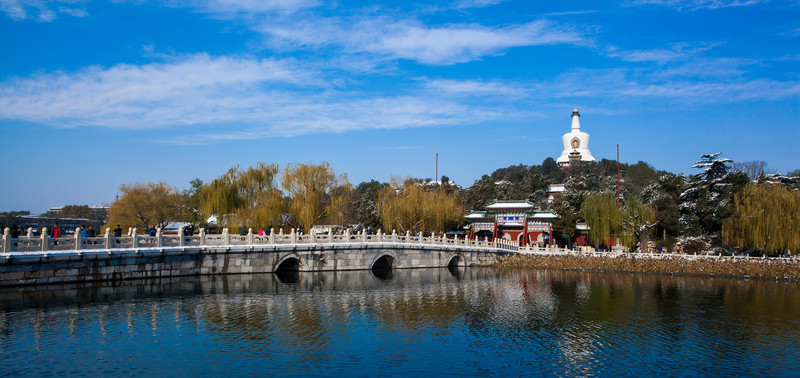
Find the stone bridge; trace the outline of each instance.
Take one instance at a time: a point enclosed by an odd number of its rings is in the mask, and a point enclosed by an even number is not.
[[[74,237],[49,238],[43,229],[44,236],[11,238],[7,228],[3,236],[0,258],[0,286],[63,283],[202,275],[250,273],[293,273],[311,271],[371,270],[377,275],[391,274],[394,269],[412,268],[461,267],[492,264],[499,255],[515,252],[518,247],[504,240],[487,241],[405,234],[349,234],[314,234],[281,233],[259,236],[250,232],[245,235],[231,235],[225,228],[221,234],[211,235],[202,231],[197,235],[162,235],[159,231],[156,236],[138,235],[134,228],[126,236],[114,237],[108,229],[103,237],[81,238],[78,231]]]

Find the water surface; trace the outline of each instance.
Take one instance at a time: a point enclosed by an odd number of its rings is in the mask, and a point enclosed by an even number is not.
[[[301,273],[294,278],[268,274],[193,277],[105,284],[0,290],[0,375],[288,375],[525,375],[568,376],[582,375],[755,376],[800,376],[800,291],[797,283],[624,274],[525,270],[503,272],[486,268],[457,270],[437,269],[398,270],[384,277],[369,272]]]

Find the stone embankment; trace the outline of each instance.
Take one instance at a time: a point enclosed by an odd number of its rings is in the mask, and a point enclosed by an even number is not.
[[[499,257],[494,266],[500,268],[523,268],[573,270],[617,271],[689,275],[789,280],[796,281],[800,280],[800,258],[754,258],[723,256],[678,255],[622,253],[586,253],[554,254],[538,253],[536,254],[518,254]]]

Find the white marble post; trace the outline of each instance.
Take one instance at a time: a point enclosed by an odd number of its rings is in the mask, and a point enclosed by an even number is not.
[[[43,251],[47,251],[48,249],[49,238],[48,231],[47,227],[43,227],[41,233],[41,250]]]
[[[4,229],[2,237],[3,241],[3,247],[2,251],[5,252],[11,252],[11,232],[9,227],[4,228]]]
[[[81,230],[79,227],[75,229],[74,241],[75,239],[75,250],[80,250],[82,246],[82,241]]]
[[[112,235],[110,226],[106,228],[105,237],[105,248],[108,249],[112,249],[115,242],[115,237]]]

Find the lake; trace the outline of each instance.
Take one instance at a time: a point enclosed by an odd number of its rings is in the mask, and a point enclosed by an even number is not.
[[[121,375],[269,375],[380,376],[482,375],[569,376],[583,375],[800,376],[800,287],[799,283],[639,274],[529,270],[502,271],[489,268],[413,269],[375,274],[369,271],[188,277],[172,279],[0,290],[0,375],[114,376]]]

